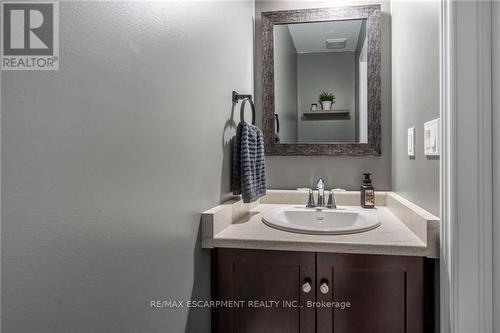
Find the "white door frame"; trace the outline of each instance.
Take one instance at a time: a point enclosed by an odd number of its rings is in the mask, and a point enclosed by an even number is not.
[[[492,123],[491,48],[491,1],[462,1],[442,0],[441,23],[440,109],[441,117],[442,148],[440,172],[441,184],[441,246],[440,279],[441,290],[440,318],[441,332],[493,332],[493,326],[493,290],[492,269],[493,263],[492,240]]]

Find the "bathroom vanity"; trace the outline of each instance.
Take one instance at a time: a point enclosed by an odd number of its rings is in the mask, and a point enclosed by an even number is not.
[[[439,219],[393,192],[376,192],[376,209],[362,209],[359,205],[359,192],[335,192],[338,211],[367,213],[381,223],[375,228],[364,232],[331,235],[299,233],[275,229],[262,221],[267,212],[279,209],[294,209],[305,207],[309,194],[304,191],[269,190],[266,196],[249,205],[237,200],[228,202],[202,214],[203,247],[212,249],[212,273],[213,300],[226,301],[240,301],[239,307],[223,305],[213,310],[213,332],[429,332],[433,324],[434,280],[434,260],[439,254]],[[322,212],[310,208],[311,217]]]
[[[375,192],[375,209],[362,209],[360,192],[336,192],[327,204],[322,192],[327,184],[321,181],[318,210],[308,191],[288,191],[268,190],[266,195],[250,205],[236,199],[202,213],[202,246],[212,251],[212,299],[218,303],[213,309],[213,333],[275,333],[279,332],[324,333],[328,332],[345,333],[421,333],[434,332],[434,267],[439,254],[439,219],[393,192]],[[262,13],[261,29],[262,99],[262,129],[264,134],[266,155],[297,156],[382,156],[381,41],[381,19],[380,4],[363,6],[282,10]]]

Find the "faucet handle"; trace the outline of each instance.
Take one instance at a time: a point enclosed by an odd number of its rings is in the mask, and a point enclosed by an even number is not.
[[[309,190],[309,195],[308,202],[306,206],[306,208],[312,208],[316,207],[314,200],[313,192],[310,188]]]
[[[329,193],[328,202],[326,206],[327,208],[331,209],[335,209],[337,208],[335,199],[334,194],[334,190],[330,190]]]

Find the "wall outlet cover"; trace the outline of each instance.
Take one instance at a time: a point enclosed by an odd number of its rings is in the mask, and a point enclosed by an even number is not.
[[[438,118],[431,121],[424,123],[424,151],[425,155],[430,156],[440,156],[440,151],[439,147],[440,145],[440,125],[439,127],[440,122],[439,118]]]
[[[407,146],[408,156],[414,157],[415,155],[415,135],[416,131],[415,127],[410,127],[412,128],[408,128],[407,135]]]

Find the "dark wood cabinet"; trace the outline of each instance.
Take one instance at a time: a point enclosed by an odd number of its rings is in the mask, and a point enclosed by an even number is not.
[[[315,301],[315,292],[313,286],[315,275],[315,253],[241,250],[218,249],[213,257],[216,275],[213,282],[215,300],[224,301],[231,300],[239,302],[240,308],[233,304],[225,304],[215,309],[213,319],[213,332],[255,333],[259,332],[276,333],[315,333],[315,310],[306,306],[306,301]],[[311,289],[309,293],[302,292],[302,286],[307,283],[311,284]]]
[[[317,308],[317,333],[345,332],[354,333],[376,333],[399,332],[412,333],[423,332],[423,258],[415,257],[339,254],[333,254],[317,253],[317,283],[328,283],[329,289],[327,293],[317,292],[317,298],[319,302],[324,303],[330,302],[336,306]]]
[[[419,333],[424,332],[424,258],[414,257],[275,251],[232,249],[218,249],[213,251],[213,299],[219,301],[234,301],[234,304],[222,304],[213,309],[213,320],[212,331],[220,333],[300,333],[323,333],[392,332]]]

